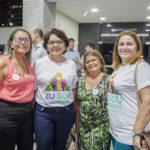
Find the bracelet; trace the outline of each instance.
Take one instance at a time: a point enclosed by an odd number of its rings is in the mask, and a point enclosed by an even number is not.
[[[142,137],[143,136],[143,132],[134,132],[133,137],[139,136]]]

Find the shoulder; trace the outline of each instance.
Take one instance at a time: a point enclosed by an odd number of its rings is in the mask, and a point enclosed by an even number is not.
[[[37,69],[42,67],[43,66],[44,66],[47,61],[48,57],[46,56],[44,56],[40,58],[35,60],[34,65],[33,64],[34,68],[36,68]]]
[[[4,75],[7,73],[7,67],[8,69],[7,64],[9,58],[10,60],[10,56],[0,56],[0,80],[2,80]]]
[[[108,78],[110,75],[106,73],[105,72],[103,76],[106,78]]]
[[[147,64],[147,62],[143,60],[141,61],[140,62],[136,64],[137,68],[137,72],[145,73],[146,72],[150,72],[150,66],[148,62]]]
[[[47,59],[48,57],[46,56],[48,55],[44,56],[36,60],[36,64],[39,64],[45,62]]]
[[[10,57],[11,56],[7,56],[1,55],[0,58],[0,69],[2,69],[7,66],[7,61]]]
[[[71,66],[76,66],[75,62],[71,59],[67,59],[66,57],[66,61],[67,63],[73,65]]]
[[[139,62],[138,66],[141,67],[150,67],[149,63],[145,62],[147,61],[141,60],[143,61]]]
[[[85,76],[81,76],[79,79],[79,83],[81,83],[85,81],[86,77]]]

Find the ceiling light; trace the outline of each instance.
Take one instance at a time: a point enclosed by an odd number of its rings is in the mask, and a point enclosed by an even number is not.
[[[86,16],[88,13],[88,11],[85,11],[83,15],[84,16]]]
[[[145,29],[146,32],[150,32],[150,29]]]
[[[150,20],[150,16],[147,16],[146,19]]]
[[[105,17],[101,17],[100,19],[101,21],[105,21],[107,19]]]
[[[146,8],[150,10],[150,6],[149,6]]]
[[[146,24],[147,27],[150,27],[150,24]]]
[[[98,13],[98,9],[96,8],[92,8],[91,11],[92,12],[96,13],[97,11]]]
[[[111,29],[112,33],[113,32],[117,31],[115,29]]]
[[[105,25],[108,27],[109,27],[113,26],[110,24]]]
[[[8,24],[11,26],[14,24],[11,22]]]

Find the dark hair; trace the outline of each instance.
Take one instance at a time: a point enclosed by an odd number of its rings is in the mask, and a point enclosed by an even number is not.
[[[50,36],[53,34],[57,36],[59,38],[64,42],[66,47],[68,47],[69,43],[68,39],[64,31],[56,28],[53,28],[51,31],[47,32],[44,36],[44,41],[43,45],[46,50],[47,48],[47,44]]]
[[[35,28],[34,27],[33,32],[38,34],[40,37],[41,38],[43,38],[43,30],[42,29],[37,27],[38,28]]]
[[[13,51],[13,49],[11,47],[12,42],[14,37],[17,32],[21,31],[27,33],[29,37],[30,41],[30,47],[29,51],[25,54],[28,61],[29,59],[30,61],[32,47],[32,40],[29,32],[26,30],[22,28],[18,28],[14,30],[10,35],[8,40],[8,44],[7,42],[8,46],[9,52]]]
[[[86,43],[85,46],[88,46],[94,49],[95,47],[93,43]]]
[[[68,38],[69,42],[72,41],[74,42],[75,40],[72,38]]]

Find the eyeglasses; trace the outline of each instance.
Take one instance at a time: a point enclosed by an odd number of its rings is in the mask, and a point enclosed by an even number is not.
[[[22,43],[22,42],[26,43],[30,43],[30,39],[26,37],[14,37],[14,40],[17,42]]]
[[[60,40],[52,41],[54,40],[49,40],[48,43],[50,45],[54,45],[55,44],[60,45],[64,43],[64,42]]]

